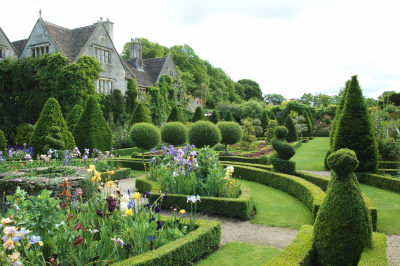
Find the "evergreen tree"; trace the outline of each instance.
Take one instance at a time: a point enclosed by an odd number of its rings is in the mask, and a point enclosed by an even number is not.
[[[356,172],[377,172],[378,166],[378,147],[371,120],[370,113],[367,109],[365,101],[360,87],[356,75],[352,77],[347,90],[342,110],[336,123],[332,147],[332,152],[336,151],[343,148],[354,150],[360,163],[358,169],[357,167]]]
[[[151,122],[145,107],[143,103],[139,102],[138,102],[134,111],[132,114],[131,118],[128,123],[128,128],[137,123],[141,123],[143,122],[147,123],[151,123]]]
[[[275,112],[270,112],[269,115],[269,119],[272,120],[276,120],[277,122],[277,119],[274,113]]]
[[[307,109],[303,114],[304,118],[306,119],[306,123],[307,127],[308,128],[307,133],[311,133],[312,131],[312,122],[310,117],[309,116],[309,112],[307,112]]]
[[[338,122],[339,117],[344,105],[344,103],[348,89],[349,83],[350,85],[350,80],[348,80],[345,85],[343,96],[343,97],[340,98],[336,111],[334,119],[332,123],[332,125],[330,133],[330,149],[332,152],[333,148],[333,142],[336,129],[336,125]]]
[[[201,106],[197,106],[197,108],[195,110],[192,120],[192,122],[196,122],[200,120],[207,121],[207,119],[205,117],[204,112]]]
[[[183,118],[179,108],[175,105],[174,105],[171,110],[170,114],[167,119],[167,122],[180,122],[184,124],[186,124],[184,119]]]
[[[67,115],[66,120],[68,127],[69,131],[72,132],[73,132],[75,127],[79,120],[84,110],[84,109],[81,105],[77,104],[72,108],[72,109],[70,113]]]
[[[290,116],[287,116],[285,122],[284,126],[288,129],[288,133],[285,138],[287,142],[296,142],[298,139],[297,131],[296,130],[293,120]]]
[[[209,119],[209,121],[210,121],[215,124],[218,124],[216,123],[220,122],[220,117],[217,111],[215,110],[214,109]]]
[[[29,148],[29,141],[34,129],[33,125],[28,123],[21,123],[16,127],[17,133],[15,139],[15,143],[16,143],[21,146],[23,146],[25,142],[26,144]],[[70,132],[72,131],[70,130],[69,130]]]
[[[230,110],[228,110],[224,118],[224,121],[228,122],[232,121],[230,122],[236,122],[236,121],[233,116]]]
[[[30,139],[30,144],[34,149],[35,155],[40,155],[45,145],[45,137],[50,133],[50,127],[55,126],[59,127],[62,138],[61,140],[65,143],[65,149],[73,149],[75,146],[75,142],[74,138],[68,128],[67,124],[64,119],[61,110],[61,108],[57,100],[53,98],[49,98],[43,108],[35,127],[35,129]]]
[[[85,149],[93,150],[95,147],[101,151],[109,151],[112,146],[112,134],[111,130],[103,116],[98,103],[95,96],[90,96],[88,100],[85,108],[79,121],[75,127],[74,132],[74,136],[76,136],[76,143],[78,148],[82,151]]]
[[[266,110],[263,110],[263,112],[261,118],[261,126],[263,130],[263,132],[266,132],[269,121],[269,118]]]
[[[136,79],[131,79],[127,82],[126,101],[126,113],[131,114],[134,110],[136,106],[138,93]]]
[[[6,150],[6,140],[4,132],[1,129],[0,131],[0,151],[4,152],[3,153],[3,155]],[[2,157],[1,155],[0,157]]]

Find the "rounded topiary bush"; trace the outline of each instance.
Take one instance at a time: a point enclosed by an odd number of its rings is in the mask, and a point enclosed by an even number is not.
[[[161,129],[161,139],[166,142],[170,144],[175,146],[180,145],[185,143],[187,139],[187,127],[180,122],[170,122],[165,124],[164,124],[162,128]]]
[[[225,144],[225,154],[227,154],[227,145],[232,144],[234,144],[238,142],[242,139],[243,131],[239,124],[235,122],[228,122],[225,121],[217,123],[217,127],[219,128],[221,135],[221,139],[220,143]]]
[[[149,123],[144,122],[142,123],[138,123],[133,125],[130,130],[130,137],[135,146],[136,146],[142,149],[142,161],[144,161],[144,149],[148,150],[157,146],[161,141],[161,135],[159,129],[155,126]]]
[[[201,148],[205,146],[213,146],[221,141],[221,134],[219,129],[216,125],[211,122],[207,121],[199,121],[195,123],[188,129],[188,140],[190,144],[194,144],[197,148]]]
[[[284,139],[288,133],[288,129],[286,127],[282,126],[278,126],[274,128],[274,133],[276,137],[276,138],[280,139]]]
[[[270,160],[269,156],[265,155],[261,155],[259,158],[259,163],[264,165],[268,165],[270,164]]]

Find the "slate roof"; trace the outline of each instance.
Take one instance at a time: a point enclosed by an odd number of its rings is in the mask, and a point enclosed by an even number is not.
[[[123,61],[127,69],[126,78],[131,78],[135,77],[137,80],[137,86],[142,87],[154,86],[159,76],[163,66],[167,58],[168,57],[162,57],[164,58],[159,58],[143,59],[144,71],[139,71],[134,65],[131,61],[125,60]]]
[[[74,61],[78,55],[92,34],[96,28],[98,24],[94,24],[89,26],[72,29],[65,28],[49,22],[43,20],[50,32],[54,38],[54,40],[58,45],[62,51],[65,56]]]
[[[20,57],[28,41],[28,39],[25,39],[21,40],[12,42],[12,44],[14,47],[18,55],[18,57]]]

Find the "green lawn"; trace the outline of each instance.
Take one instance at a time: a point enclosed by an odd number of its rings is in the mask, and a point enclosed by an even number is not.
[[[306,143],[302,143],[302,144],[296,151],[296,155],[295,153],[294,157],[290,160],[296,162],[296,170],[320,171],[324,171],[324,159],[329,148],[330,138],[326,137],[317,137],[312,140]]]
[[[253,265],[255,266],[264,264],[274,257],[278,255],[281,251],[279,249],[271,247],[253,245],[248,243],[233,242],[227,244],[223,246],[217,251],[212,254],[205,259],[196,264],[200,266],[232,266]]]
[[[130,177],[133,178],[149,173],[148,171],[132,170],[130,172]]]
[[[302,224],[312,224],[312,214],[304,204],[293,196],[281,191],[255,182],[244,180],[239,180],[250,188],[252,192],[252,197],[257,213],[251,223],[280,227],[288,227],[296,229],[300,228]]]

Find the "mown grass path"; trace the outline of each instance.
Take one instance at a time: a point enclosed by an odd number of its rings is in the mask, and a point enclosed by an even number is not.
[[[326,137],[318,137],[306,143],[302,143],[302,145],[296,150],[296,154],[290,160],[296,162],[296,170],[320,171],[324,171],[324,159],[329,148],[330,138]]]

